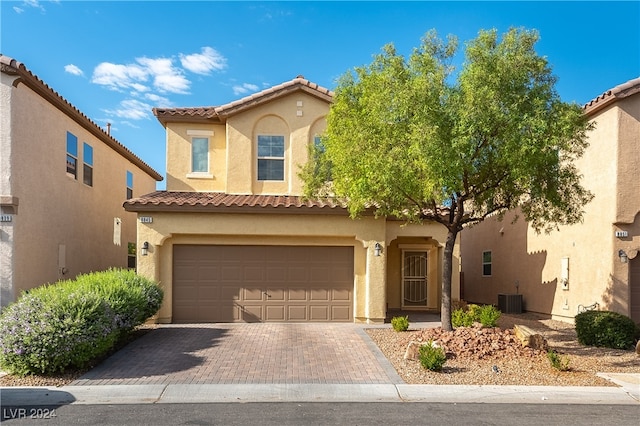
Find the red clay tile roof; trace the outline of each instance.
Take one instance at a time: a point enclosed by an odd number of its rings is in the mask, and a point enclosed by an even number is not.
[[[154,211],[206,212],[231,213],[241,212],[272,213],[283,213],[306,214],[312,213],[323,214],[336,214],[349,215],[345,204],[336,200],[327,199],[321,200],[307,200],[298,196],[276,195],[238,195],[215,192],[190,192],[168,191],[156,191],[141,197],[128,200],[123,204],[125,210],[137,212]]]
[[[0,71],[5,74],[18,76],[18,79],[13,83],[16,88],[19,83],[23,83],[28,87],[79,124],[111,148],[137,166],[157,181],[162,181],[163,177],[146,163],[126,147],[106,132],[84,114],[26,68],[24,64],[10,57],[0,54]]]
[[[617,86],[605,92],[592,100],[583,106],[584,114],[591,115],[602,109],[608,105],[618,100],[640,92],[640,76]]]
[[[220,106],[200,107],[174,108],[154,108],[153,113],[164,126],[167,122],[176,121],[202,121],[220,123],[224,123],[228,117],[261,104],[281,97],[297,91],[302,91],[327,102],[331,103],[333,99],[333,91],[313,83],[301,76],[299,76],[294,79],[272,87],[235,101]]]

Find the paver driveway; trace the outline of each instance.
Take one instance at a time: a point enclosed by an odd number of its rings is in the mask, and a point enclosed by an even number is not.
[[[72,385],[160,384],[316,383],[328,384],[358,384],[403,383],[391,365],[367,335],[362,326],[357,324],[278,323],[223,324],[162,325],[133,342],[75,381]]]

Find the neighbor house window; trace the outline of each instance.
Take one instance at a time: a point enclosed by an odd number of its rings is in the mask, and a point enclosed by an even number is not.
[[[93,148],[85,142],[83,145],[83,183],[89,186],[93,186]]]
[[[71,133],[67,131],[67,137],[66,172],[70,177],[77,179],[78,148],[77,137]]]
[[[482,258],[483,276],[491,276],[492,274],[492,252],[490,251],[483,251]]]
[[[129,199],[133,198],[133,176],[132,172],[128,171],[126,173],[126,187],[127,185],[126,194],[126,198]]]
[[[284,181],[284,136],[276,136],[258,135],[258,180],[263,181],[271,180],[274,181]]]

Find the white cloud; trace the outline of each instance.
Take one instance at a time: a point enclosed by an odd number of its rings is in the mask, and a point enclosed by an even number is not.
[[[162,92],[168,92],[182,94],[189,94],[190,81],[184,77],[182,70],[174,66],[172,59],[163,58],[152,59],[144,57],[142,58],[137,58],[136,61],[145,68],[149,75],[153,76],[153,83],[154,87]]]
[[[120,102],[120,108],[113,110],[104,110],[107,114],[127,119],[136,120],[146,119],[150,118],[152,106],[146,103],[137,100],[130,99]]]
[[[82,70],[80,68],[73,64],[69,64],[64,67],[65,71],[65,72],[69,73],[73,75],[79,76],[83,76],[84,74]]]
[[[22,2],[22,6],[25,6],[35,8],[40,10],[41,12],[45,12],[45,9],[43,5],[37,0],[25,0]],[[19,13],[23,13],[24,9],[19,7],[14,7],[14,10]]]
[[[219,71],[226,68],[226,59],[216,50],[210,47],[202,47],[202,53],[197,53],[188,55],[180,54],[180,60],[183,67],[189,71],[197,74],[206,75],[210,74],[211,71]]]
[[[153,102],[156,107],[165,108],[173,106],[173,104],[168,98],[154,94],[149,93],[145,95],[145,99],[146,99],[151,102]]]
[[[257,85],[248,83],[244,83],[241,85],[236,85],[232,87],[233,91],[235,95],[240,95],[245,94],[250,92],[254,92],[258,91],[259,87]]]
[[[92,83],[102,85],[112,90],[116,90],[120,91],[129,88],[134,88],[134,90],[143,91],[147,87],[140,84],[140,81],[144,82],[148,80],[148,72],[143,68],[135,64],[125,65],[115,64],[107,62],[102,62],[94,70],[92,78]]]

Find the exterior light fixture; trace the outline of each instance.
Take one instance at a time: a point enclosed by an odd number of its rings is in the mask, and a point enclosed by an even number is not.
[[[628,263],[629,258],[628,257],[627,253],[621,249],[618,252],[619,257],[621,262],[624,263]]]
[[[375,256],[378,257],[381,255],[382,249],[382,245],[381,247],[380,243],[376,242],[374,249],[375,250],[374,253]]]
[[[148,256],[149,244],[146,240],[142,245],[141,251],[141,255],[144,256]]]

